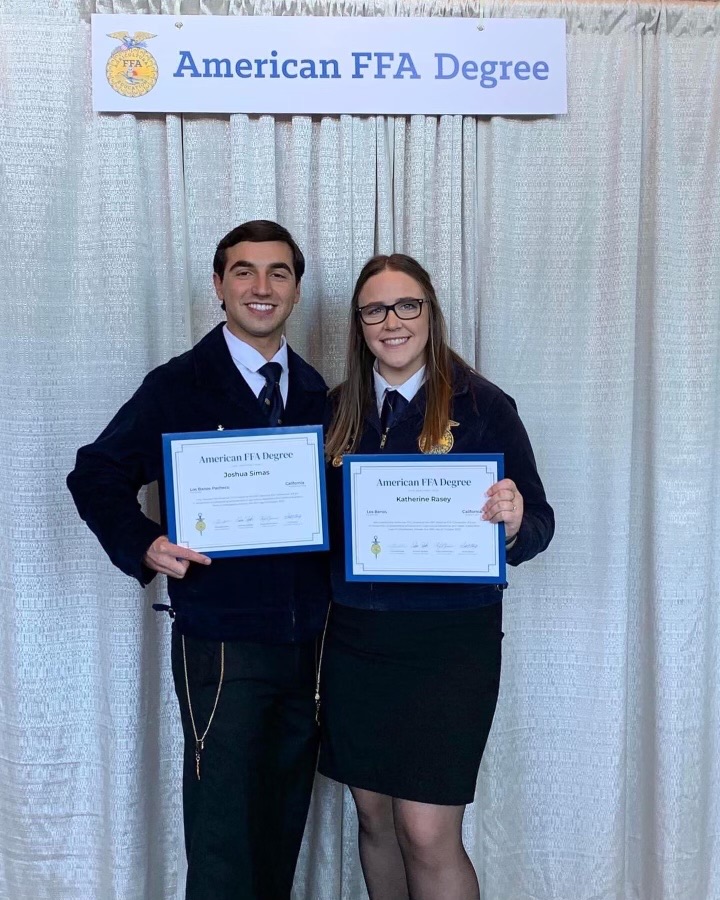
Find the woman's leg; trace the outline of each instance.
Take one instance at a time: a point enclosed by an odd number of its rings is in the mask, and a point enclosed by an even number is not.
[[[359,851],[362,868],[370,900],[409,900],[405,869],[395,830],[392,798],[375,792],[351,787],[351,792],[357,809],[359,824]]]
[[[441,806],[404,800],[394,799],[392,803],[395,827],[404,862],[410,897],[414,900],[479,900],[479,889],[475,871],[462,843],[462,824],[465,806]]]

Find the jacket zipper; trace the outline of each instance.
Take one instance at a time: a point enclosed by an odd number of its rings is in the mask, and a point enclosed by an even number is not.
[[[389,427],[388,426],[382,434],[379,447],[380,451],[384,449],[387,439],[389,431]],[[370,582],[369,587],[371,595],[374,591],[374,583]]]

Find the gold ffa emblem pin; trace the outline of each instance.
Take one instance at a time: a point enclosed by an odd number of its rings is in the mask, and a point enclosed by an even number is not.
[[[121,41],[121,45],[112,52],[106,67],[106,77],[111,87],[117,92],[126,97],[139,97],[149,92],[156,84],[159,72],[156,60],[146,48],[146,42],[157,35],[146,32],[137,32],[133,35],[126,31],[112,33],[107,36]]]
[[[426,449],[426,441],[419,439],[418,443],[419,448],[422,453],[431,455],[446,454],[450,452],[454,444],[454,438],[450,429],[460,426],[458,422],[450,420],[445,430],[438,443]]]

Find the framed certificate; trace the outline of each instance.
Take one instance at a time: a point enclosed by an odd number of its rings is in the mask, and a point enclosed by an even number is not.
[[[346,577],[349,581],[454,582],[505,583],[505,557],[504,526],[482,520],[481,515],[487,489],[503,477],[503,454],[454,454],[446,457],[410,455],[348,455],[343,458],[345,510]]]
[[[301,427],[163,434],[168,534],[170,541],[214,557],[317,551],[328,549],[328,535],[322,429],[319,425]]]

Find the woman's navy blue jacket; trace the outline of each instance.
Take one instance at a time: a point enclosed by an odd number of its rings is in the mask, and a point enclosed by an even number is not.
[[[78,450],[76,465],[67,482],[80,514],[99,540],[114,565],[143,584],[149,583],[155,574],[141,563],[146,550],[156,538],[166,533],[162,444],[162,433],[206,431],[267,427],[267,421],[254,395],[232,361],[220,324],[188,352],[151,371],[133,397],[122,407],[96,441]],[[216,558],[210,566],[191,565],[183,579],[168,578],[168,590],[177,626],[182,633],[201,638],[285,643],[310,639],[322,630],[329,598],[326,553],[303,553]],[[328,390],[321,376],[288,347],[289,386],[284,425],[323,424]],[[162,507],[160,524],[145,516],[137,500],[140,487],[158,481]]]
[[[514,400],[493,384],[478,374],[457,369],[456,373],[451,418],[457,425],[451,429],[454,441],[450,453],[504,453],[504,475],[515,482],[524,499],[524,514],[516,542],[507,552],[507,562],[513,566],[531,559],[547,547],[554,533],[554,513],[546,499],[527,433],[518,415]],[[427,583],[349,582],[345,580],[342,466],[328,468],[328,486],[331,527],[331,565],[333,600],[343,605],[379,610],[426,610],[471,608],[500,601],[503,585],[468,583]],[[381,451],[381,429],[375,401],[367,412],[363,434],[353,452],[360,454],[398,454],[419,453],[418,441],[424,421],[426,394],[423,386],[388,433],[385,444]]]

